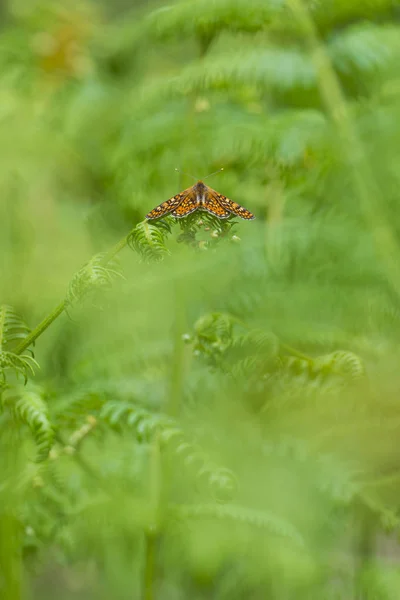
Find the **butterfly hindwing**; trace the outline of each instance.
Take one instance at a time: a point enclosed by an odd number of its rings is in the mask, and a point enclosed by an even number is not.
[[[213,190],[209,187],[210,196],[212,196],[219,205],[230,214],[233,214],[247,220],[251,220],[255,218],[254,214],[239,204],[233,201]]]

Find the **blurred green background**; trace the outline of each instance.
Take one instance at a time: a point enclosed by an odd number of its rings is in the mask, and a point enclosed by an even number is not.
[[[191,0],[169,2],[69,0],[11,0],[0,3],[0,554],[0,599],[147,599],[396,600],[400,597],[399,344],[400,334],[400,3],[396,0]],[[223,167],[207,184],[255,213],[255,222],[222,221],[198,213],[184,221],[143,222],[145,213],[194,182],[176,168],[201,178]],[[30,348],[40,369],[17,344],[42,321],[65,299],[58,316]]]

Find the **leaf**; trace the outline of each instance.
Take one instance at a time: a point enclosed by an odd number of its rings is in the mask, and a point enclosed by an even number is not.
[[[128,238],[128,243],[130,247],[138,253],[145,262],[157,262],[163,260],[164,257],[170,254],[165,244],[165,240],[166,234],[171,232],[169,221],[164,220],[156,223],[149,223],[147,220],[140,223],[133,229]]]
[[[26,384],[29,374],[34,374],[34,367],[39,367],[38,363],[34,359],[32,354],[17,355],[13,351],[19,341],[25,339],[31,331],[23,320],[19,317],[12,307],[4,305],[0,307],[0,387],[5,385],[6,381],[5,369],[12,369],[18,375],[22,375]]]
[[[241,506],[225,504],[224,505],[212,504],[204,504],[202,505],[172,505],[171,508],[172,513],[179,517],[189,519],[207,519],[212,518],[247,524],[254,527],[267,530],[271,534],[281,536],[289,539],[298,546],[304,546],[304,542],[300,534],[291,523],[273,513],[247,508]]]
[[[105,263],[105,254],[99,254],[94,257],[76,273],[71,282],[68,289],[65,302],[68,306],[81,300],[96,289],[101,288],[109,288],[113,281],[117,277],[123,277],[115,258]]]
[[[49,452],[53,445],[54,441],[54,430],[50,418],[47,404],[43,398],[40,389],[33,389],[17,388],[4,394],[2,400],[3,406],[11,410],[17,419],[28,426],[34,438],[38,450],[36,462],[41,462],[47,459]]]

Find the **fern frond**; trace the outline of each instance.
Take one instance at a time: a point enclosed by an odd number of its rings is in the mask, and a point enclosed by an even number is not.
[[[350,75],[360,73],[365,74],[374,72],[388,64],[390,59],[393,55],[393,46],[390,42],[391,34],[400,35],[398,30],[394,32],[392,28],[380,27],[372,25],[358,24],[342,32],[338,35],[334,36],[330,44],[330,54],[334,65],[340,73]]]
[[[321,394],[332,394],[336,395],[339,391],[347,389],[365,376],[365,368],[362,359],[353,353],[345,351],[339,351],[307,360],[297,357],[280,356],[280,370],[277,375],[277,379],[283,387],[283,393],[294,398],[298,396],[310,395],[316,399]]]
[[[123,21],[119,23],[115,30],[108,31],[107,37],[101,42],[107,53],[128,60],[125,56],[131,56],[151,38],[153,44],[158,41],[167,42],[176,39],[177,30],[182,38],[195,39],[201,44],[201,51],[205,50],[214,37],[224,30],[232,31],[255,32],[266,28],[274,16],[280,13],[283,7],[282,0],[252,0],[251,11],[246,0],[177,0],[168,5],[154,10],[143,19],[138,21],[136,9],[130,14],[125,14]]]
[[[304,542],[301,535],[292,524],[275,514],[257,510],[245,508],[237,505],[202,504],[200,505],[172,505],[170,509],[173,515],[181,518],[190,519],[211,519],[209,518],[221,519],[244,524],[260,529],[267,530],[269,533],[286,538],[295,544],[300,547],[304,546]]]
[[[361,358],[352,352],[340,350],[317,358],[314,363],[313,368],[313,372],[317,372],[326,375],[335,375],[343,378],[347,380],[354,380],[362,378],[365,374],[365,367]]]
[[[218,467],[212,463],[205,457],[203,458],[204,464],[197,472],[197,485],[200,490],[205,487],[209,490],[215,500],[221,503],[225,503],[232,499],[238,488],[238,481],[234,474],[230,469]]]
[[[178,236],[177,241],[181,243],[186,243],[194,248],[204,250],[212,247],[216,245],[223,239],[227,238],[232,232],[233,227],[238,223],[234,218],[222,220],[208,213],[203,212],[199,213],[195,212],[184,219],[175,219],[177,220],[183,233]]]
[[[170,233],[170,220],[164,219],[157,222],[151,223],[144,221],[136,226],[128,236],[128,245],[139,254],[145,262],[156,262],[162,260],[166,255],[170,254],[165,244],[166,233]]]
[[[36,444],[38,453],[37,452],[36,462],[41,462],[46,460],[54,442],[54,429],[50,419],[48,407],[39,390],[33,389],[17,388],[3,395],[3,406],[11,410],[17,419],[28,426],[32,434]]]
[[[231,470],[219,467],[212,462],[208,456],[197,444],[187,441],[187,436],[174,419],[162,414],[156,414],[136,405],[130,403],[114,401],[108,401],[103,407],[100,413],[99,420],[105,422],[118,429],[129,427],[133,429],[137,440],[141,443],[148,443],[156,438],[164,450],[168,451],[178,458],[184,466],[194,471],[200,488],[206,486],[216,498],[223,500],[231,497],[237,487],[236,479]]]
[[[100,413],[100,419],[108,423],[114,427],[120,428],[124,426],[132,427],[135,431],[138,441],[150,441],[162,429],[172,425],[172,422],[166,417],[162,415],[153,413],[141,407],[126,402],[114,401],[109,401],[104,404]]]
[[[301,110],[287,110],[280,114],[271,116],[265,124],[265,130],[259,131],[259,135],[265,131],[266,135],[264,139],[264,145],[268,140],[269,146],[263,145],[261,138],[257,144],[259,148],[263,147],[265,152],[269,152],[279,165],[294,165],[297,163],[304,164],[305,154],[311,149],[318,149],[322,147],[326,153],[325,147],[328,141],[331,137],[330,126],[328,121],[320,110],[305,109]]]
[[[185,68],[180,75],[164,82],[155,83],[154,91],[148,88],[148,92],[163,96],[179,95],[214,89],[218,90],[235,88],[239,85],[251,85],[270,90],[288,91],[297,88],[310,89],[316,86],[316,76],[315,69],[308,57],[295,49],[266,48],[261,47],[257,50],[244,48],[239,52],[231,49],[229,52],[208,54],[206,58]]]
[[[13,343],[25,338],[30,333],[30,329],[22,319],[20,318],[12,307],[3,304],[0,308],[0,351],[5,349],[10,350]]]
[[[244,382],[253,384],[255,380],[266,382],[267,378],[267,372],[268,368],[260,356],[247,356],[234,362],[230,368],[230,372],[234,379],[235,379],[239,382]]]
[[[207,0],[185,0],[157,10],[150,14],[144,26],[146,32],[162,40],[171,38],[175,39],[177,30],[183,36],[189,37],[206,35],[211,38],[222,30],[243,31],[253,32],[265,28],[273,16],[279,12],[282,7],[280,0],[252,0],[251,11],[246,0],[215,0],[211,2]]]
[[[231,374],[236,380],[244,382],[252,386],[256,383],[256,387],[262,389],[269,379],[272,373],[276,371],[279,365],[279,340],[274,334],[260,330],[253,330],[245,334],[235,337],[232,344],[224,355],[224,364],[229,366],[229,370]]]
[[[269,361],[273,360],[277,357],[279,350],[279,340],[272,332],[266,332],[262,330],[254,329],[247,333],[236,337],[232,345],[231,350],[232,354],[237,354],[238,356],[261,355],[265,361]]]
[[[309,5],[309,11],[321,30],[326,31],[330,31],[336,27],[339,27],[358,20],[366,21],[381,20],[386,16],[389,18],[393,10],[393,0],[370,0],[366,3],[365,0],[352,0],[352,3],[345,0],[337,0],[329,4],[324,0],[313,0]]]
[[[77,427],[88,416],[97,417],[101,409],[105,402],[105,395],[99,392],[83,389],[68,396],[64,399],[60,401],[57,407],[57,412],[53,416],[55,423],[67,427]]]
[[[12,369],[18,375],[22,375],[25,383],[28,381],[28,376],[35,373],[34,369],[35,367],[39,368],[39,365],[31,355],[17,355],[11,352],[2,351],[0,354],[0,383],[5,384],[6,380],[6,376],[5,369]]]
[[[356,379],[362,377],[365,373],[365,368],[363,362],[359,356],[351,352],[345,351],[336,351],[329,354],[306,360],[299,357],[282,357],[282,365],[295,376],[303,375],[307,374],[312,379],[319,376],[323,377],[338,376],[349,379]]]
[[[12,351],[19,341],[25,339],[31,331],[23,320],[19,317],[12,307],[4,305],[0,306],[0,385],[6,383],[6,376],[5,369],[12,369],[18,375],[22,375],[26,384],[29,374],[34,375],[34,367],[40,367],[31,354],[17,355]]]
[[[235,320],[231,315],[222,313],[210,313],[201,317],[194,325],[194,350],[195,354],[203,355],[214,361],[220,355],[229,347],[232,342],[233,334],[233,327]]]
[[[67,292],[65,300],[67,307],[83,299],[89,293],[99,288],[109,288],[116,277],[122,277],[116,258],[104,265],[105,254],[99,254],[95,256],[75,274],[70,284]]]
[[[263,92],[274,93],[279,95],[301,90],[310,92],[317,90],[317,77],[316,68],[310,57],[300,46],[292,41],[284,48],[277,45],[261,43],[249,45],[244,39],[225,36],[205,57],[188,65],[175,77],[161,78],[152,85],[146,85],[138,105],[141,106],[156,100],[181,97],[200,92],[215,90],[235,90],[249,86]],[[347,31],[338,33],[330,39],[327,45],[327,51],[335,68],[340,76],[357,75],[361,77],[376,71],[382,71],[389,65],[390,59],[398,56],[395,41],[387,40],[384,27],[360,25]],[[387,30],[391,39],[398,36],[398,30],[392,27]]]

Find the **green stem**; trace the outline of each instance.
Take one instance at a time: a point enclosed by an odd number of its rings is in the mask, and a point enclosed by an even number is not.
[[[146,531],[145,540],[145,561],[144,584],[143,600],[154,600],[154,571],[155,567],[156,539],[156,534],[150,531]]]
[[[310,363],[311,363],[315,362],[313,358],[304,354],[290,346],[281,342],[279,342],[279,344],[282,350],[286,351],[288,353]]]
[[[40,323],[35,327],[28,336],[21,341],[13,352],[18,355],[22,354],[59,316],[63,313],[66,307],[65,301],[63,301]],[[101,262],[102,265],[107,265],[127,244],[128,236],[125,236],[110,250],[106,254]]]
[[[363,598],[366,590],[363,580],[366,570],[370,567],[376,552],[376,525],[369,509],[359,501],[355,503],[353,512],[354,542],[354,559],[355,563],[354,572],[354,598]]]
[[[74,453],[69,455],[72,460],[83,470],[98,487],[108,494],[110,493],[110,487],[101,475],[93,469],[93,467],[83,458],[77,449]],[[63,438],[59,432],[57,432],[55,437],[58,443],[64,448],[68,446],[67,442]]]
[[[10,511],[3,512],[0,516],[0,528],[1,532],[0,541],[0,597],[9,600],[21,600],[22,596],[22,544],[20,526],[17,518],[10,509]]]
[[[0,310],[0,350],[2,349],[3,343],[3,337],[5,318],[6,311],[3,307],[3,310]]]
[[[112,249],[108,251],[101,262],[102,265],[107,265],[123,248],[127,245],[129,236],[126,236],[120,240]]]
[[[156,549],[159,534],[160,516],[160,491],[161,481],[160,458],[160,444],[157,436],[150,447],[149,462],[149,500],[151,512],[150,521],[145,533],[145,556],[143,590],[143,600],[154,600],[154,586],[156,575],[155,569]]]
[[[65,308],[65,301],[63,301],[25,338],[19,344],[14,351],[15,354],[19,355],[31,345],[57,318],[61,315]]]

